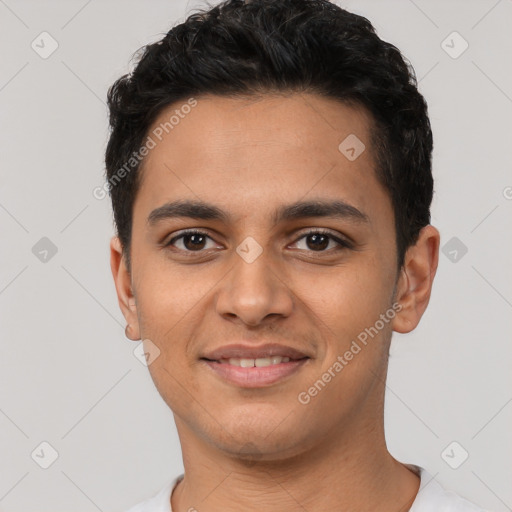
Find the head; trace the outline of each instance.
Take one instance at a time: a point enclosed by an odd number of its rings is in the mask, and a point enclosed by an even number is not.
[[[174,412],[179,428],[228,453],[247,455],[248,438],[260,456],[269,460],[297,453],[332,431],[361,431],[381,415],[391,332],[407,332],[415,328],[427,306],[437,265],[439,234],[429,223],[433,186],[431,167],[432,137],[425,101],[417,89],[413,72],[396,47],[379,39],[369,21],[324,0],[231,0],[195,14],[141,51],[133,72],[118,79],[108,92],[111,132],[106,153],[107,176],[117,230],[111,244],[111,263],[121,309],[130,327],[131,339],[144,339],[149,351],[159,355],[148,366],[159,392]],[[258,388],[233,385],[211,370],[207,355],[230,343],[258,346],[270,343],[292,347],[305,357],[291,375]],[[311,386],[320,379],[325,385]]]

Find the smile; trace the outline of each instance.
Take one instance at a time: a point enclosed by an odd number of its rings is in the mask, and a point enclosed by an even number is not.
[[[241,388],[258,388],[267,387],[281,382],[297,373],[309,359],[308,356],[298,360],[293,360],[288,357],[276,356],[252,359],[244,358],[235,358],[216,360],[201,359],[205,364],[213,373],[216,377],[221,379],[225,383]]]
[[[222,364],[227,364],[231,365],[245,368],[256,367],[265,367],[282,363],[286,363],[290,361],[290,357],[275,356],[267,357],[254,359],[246,358],[236,358],[222,359],[218,362]]]

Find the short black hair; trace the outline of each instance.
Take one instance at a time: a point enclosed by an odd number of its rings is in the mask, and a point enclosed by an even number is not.
[[[433,142],[426,102],[418,90],[414,70],[395,46],[380,39],[371,23],[364,17],[349,12],[327,0],[227,0],[215,6],[193,12],[184,22],[173,27],[162,39],[139,50],[134,70],[118,79],[109,89],[110,134],[105,157],[107,183],[113,206],[114,220],[129,270],[133,206],[140,183],[141,159],[138,152],[151,126],[162,110],[173,103],[208,94],[236,97],[269,93],[310,92],[366,109],[373,119],[371,149],[375,157],[377,177],[389,193],[394,211],[398,268],[402,267],[406,249],[416,242],[421,228],[429,224],[433,187],[431,160]],[[125,168],[121,178],[118,170]]]

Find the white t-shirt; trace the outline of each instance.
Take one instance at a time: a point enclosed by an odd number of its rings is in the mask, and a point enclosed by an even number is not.
[[[405,464],[421,477],[420,488],[415,500],[408,512],[488,512],[463,498],[451,491],[447,491],[424,469],[416,465]],[[127,512],[172,512],[170,501],[171,494],[175,487],[184,475],[182,474],[175,478],[156,495],[130,508]]]

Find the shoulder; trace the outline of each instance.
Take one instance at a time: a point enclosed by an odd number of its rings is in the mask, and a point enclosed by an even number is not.
[[[421,481],[419,491],[413,504],[409,512],[489,512],[484,509],[469,501],[452,491],[444,489],[438,481],[429,473],[424,469],[418,466],[406,465],[419,474]]]
[[[162,488],[157,494],[133,506],[124,512],[172,512],[170,502],[171,495],[176,485],[184,476],[183,474],[176,477]]]

